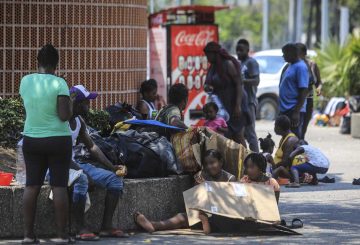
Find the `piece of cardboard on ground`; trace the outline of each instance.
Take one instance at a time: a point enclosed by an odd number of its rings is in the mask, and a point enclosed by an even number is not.
[[[206,213],[222,217],[234,220],[238,220],[247,226],[254,224],[254,230],[260,223],[261,228],[271,227],[276,229],[276,225],[273,223],[280,223],[280,216],[275,196],[272,187],[264,185],[250,184],[245,184],[234,182],[209,182],[207,181],[184,192],[183,193],[186,210],[188,217],[189,225],[192,226],[200,222],[198,218],[198,211],[202,211]],[[250,230],[245,229],[247,233]],[[291,232],[291,230],[286,232]]]

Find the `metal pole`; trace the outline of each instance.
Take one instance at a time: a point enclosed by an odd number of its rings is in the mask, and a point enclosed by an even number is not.
[[[329,17],[328,13],[329,9],[328,0],[322,0],[321,3],[321,47],[324,47],[327,42],[328,42],[329,38],[329,32],[328,27]]]
[[[262,31],[262,50],[268,49],[269,47],[268,37],[268,33],[269,15],[269,1],[267,0],[263,0],[263,15],[262,22],[263,26]]]
[[[295,6],[295,0],[289,0],[289,6],[288,23],[288,40],[291,42],[295,41],[294,40],[294,20],[295,10],[294,12]]]
[[[150,12],[151,14],[154,13],[154,0],[150,0]]]
[[[302,28],[303,24],[302,19],[303,1],[304,0],[297,0],[296,3],[296,20],[295,37],[295,41],[300,42],[301,42]]]
[[[340,7],[340,29],[339,33],[340,43],[342,46],[346,43],[348,35],[349,35],[349,8],[347,7],[342,7],[344,6]]]

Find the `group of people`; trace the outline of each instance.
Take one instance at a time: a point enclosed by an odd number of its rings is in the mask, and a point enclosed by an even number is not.
[[[26,111],[26,119],[23,134],[23,151],[26,167],[26,185],[24,193],[24,244],[35,244],[39,242],[34,233],[34,226],[37,198],[45,179],[49,181],[53,194],[57,232],[56,244],[66,244],[70,242],[66,229],[69,209],[68,192],[68,184],[72,184],[71,206],[74,216],[77,239],[84,240],[97,240],[101,237],[127,237],[126,233],[111,224],[114,212],[123,191],[123,178],[126,174],[126,166],[112,164],[89,136],[84,118],[90,107],[90,100],[96,99],[98,93],[90,92],[82,85],[77,85],[69,89],[64,79],[55,75],[59,57],[58,51],[48,43],[38,53],[38,72],[24,76],[21,81],[20,92]],[[270,136],[260,140],[260,145],[263,152],[259,153],[259,146],[255,129],[256,109],[257,103],[256,92],[259,81],[259,67],[256,61],[249,56],[249,42],[242,38],[237,44],[238,60],[229,54],[215,42],[208,43],[204,50],[208,60],[211,64],[204,87],[209,96],[208,102],[203,109],[206,119],[205,126],[245,146],[247,140],[252,153],[248,155],[244,162],[244,176],[240,182],[264,184],[272,187],[278,201],[280,189],[276,178],[281,177],[289,178],[293,181],[292,186],[299,186],[300,178],[307,172],[313,177],[311,181],[316,182],[316,173],[325,173],[328,167],[328,160],[319,150],[299,140],[304,138],[306,130],[302,129],[304,113],[311,109],[312,98],[309,92],[314,84],[319,87],[321,83],[318,73],[314,72],[312,85],[309,72],[318,68],[305,59],[306,49],[293,44],[283,46],[284,58],[289,64],[284,69],[280,84],[280,114],[275,123],[275,133],[282,136],[275,158],[271,158],[275,145]],[[188,101],[188,90],[184,84],[175,84],[170,87],[168,94],[168,104],[159,109],[155,104],[157,97],[157,82],[151,79],[143,82],[140,89],[142,98],[136,106],[143,119],[154,119],[166,124],[182,128],[188,128],[183,119],[183,113]],[[96,234],[87,228],[84,215],[88,190],[95,185],[106,189],[105,206],[100,233]],[[206,181],[236,181],[235,177],[222,169],[223,159],[217,150],[210,150],[205,153],[202,171],[194,176],[197,184]],[[151,221],[139,212],[135,212],[135,222],[149,232],[157,230],[172,229],[188,226],[186,214],[179,214],[169,220],[161,221]],[[89,163],[75,161],[73,147],[80,142],[84,144],[92,156],[102,167],[97,167]],[[204,232],[208,233],[216,228],[206,214],[200,212],[199,217],[202,222]]]

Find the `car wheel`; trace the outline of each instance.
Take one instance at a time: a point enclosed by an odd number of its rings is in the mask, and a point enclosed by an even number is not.
[[[278,113],[278,105],[277,101],[272,98],[267,97],[262,99],[261,99],[258,106],[258,116],[260,119],[267,120],[275,120],[276,117]]]

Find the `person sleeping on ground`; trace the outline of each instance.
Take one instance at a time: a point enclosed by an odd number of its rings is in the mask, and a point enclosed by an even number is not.
[[[205,181],[228,182],[235,182],[236,180],[235,176],[229,173],[222,169],[223,163],[223,158],[219,152],[215,150],[209,150],[205,153],[203,165],[203,170],[194,176],[196,184],[199,184]],[[134,215],[134,220],[136,224],[146,231],[151,233],[151,232],[163,230],[171,230],[185,228],[189,228],[188,219],[186,213],[180,213],[169,219],[160,221],[151,221],[144,215],[137,211]],[[204,212],[199,212],[199,219],[201,220],[202,228],[205,234],[209,234],[212,230],[212,226],[211,217],[208,217]]]
[[[313,177],[309,184],[317,185],[318,183],[317,174],[324,174],[328,171],[330,163],[327,157],[317,148],[307,144],[307,141],[301,140],[296,146],[294,151],[290,155],[290,159],[294,159],[292,162],[291,170],[291,174],[294,181],[286,187],[291,187],[295,188],[300,187],[300,177],[306,173],[310,174]]]
[[[244,174],[245,174],[240,181],[242,183],[260,184],[264,185],[268,185],[272,187],[273,188],[277,203],[279,202],[280,192],[280,187],[276,180],[273,178],[266,175],[267,162],[265,157],[260,153],[251,153],[245,158],[244,163]]]
[[[282,115],[276,118],[274,130],[276,134],[282,136],[277,151],[276,151],[274,160],[275,164],[273,168],[273,178],[277,179],[279,177],[290,179],[291,175],[290,172],[291,162],[290,155],[298,141],[299,141],[298,137],[293,133],[291,131],[291,123],[289,117]]]

